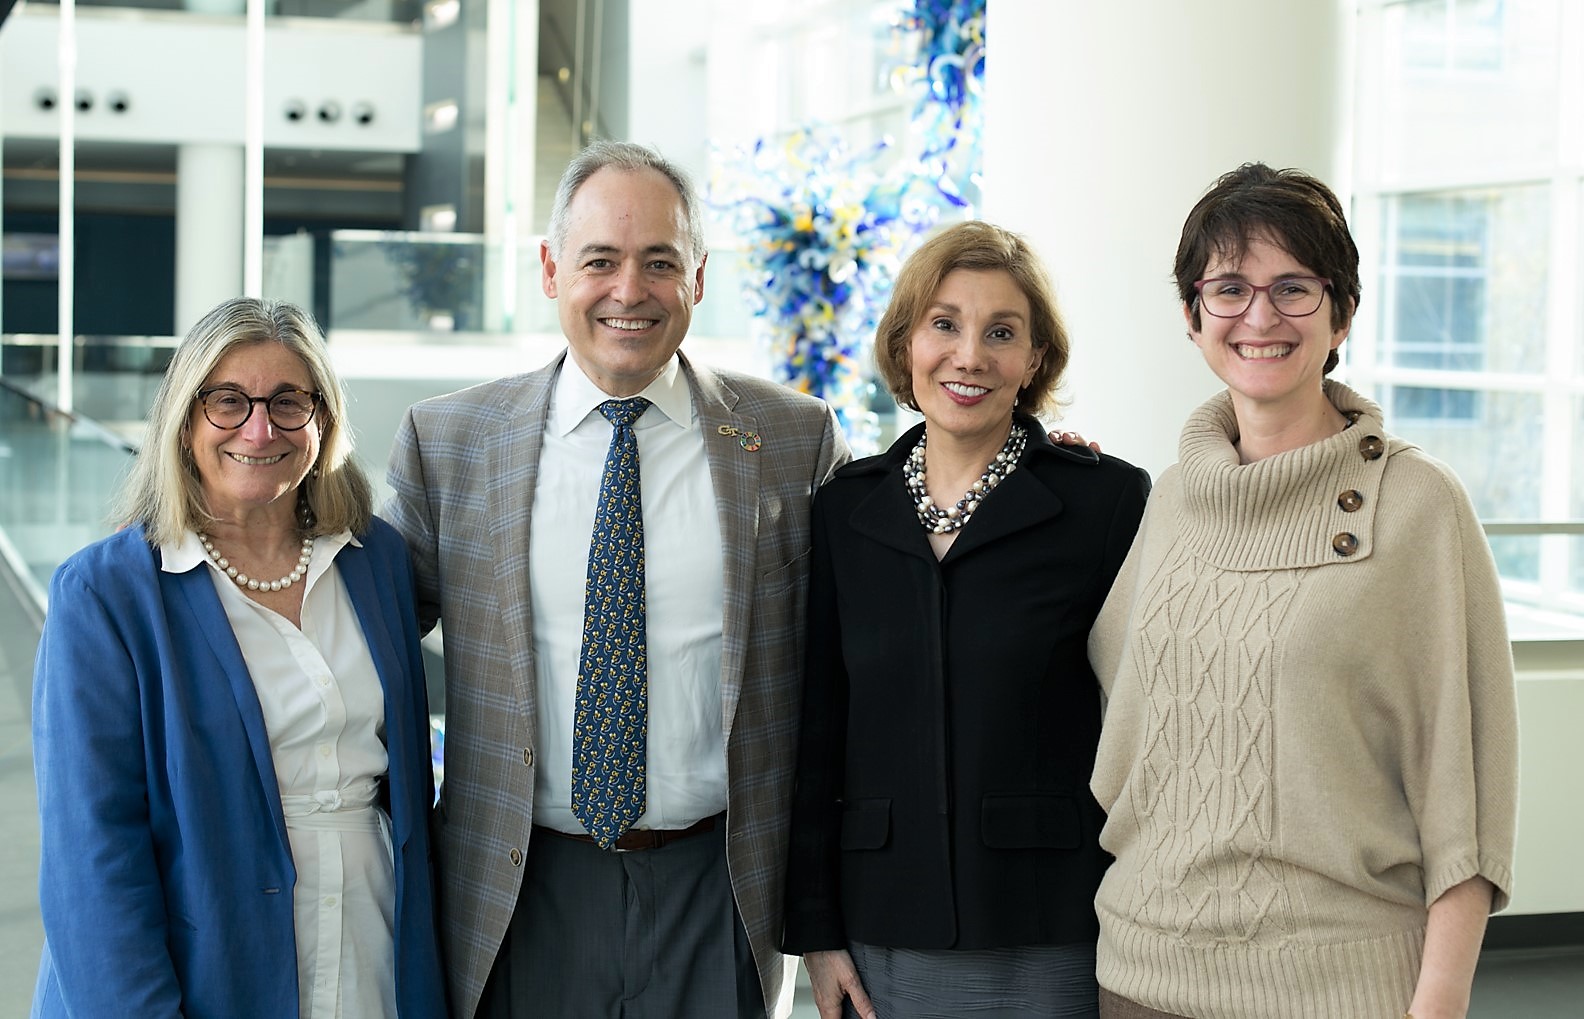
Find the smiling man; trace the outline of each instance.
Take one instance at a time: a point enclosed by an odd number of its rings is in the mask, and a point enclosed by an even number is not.
[[[685,175],[650,149],[602,141],[579,154],[561,179],[541,253],[543,292],[556,301],[568,350],[541,369],[414,405],[399,432],[388,478],[396,494],[386,516],[404,533],[415,557],[424,626],[445,620],[447,771],[438,809],[441,927],[454,1016],[765,1016],[790,1009],[788,966],[777,951],[798,707],[812,492],[849,456],[829,407],[767,381],[694,365],[679,351],[705,287],[701,204]]]

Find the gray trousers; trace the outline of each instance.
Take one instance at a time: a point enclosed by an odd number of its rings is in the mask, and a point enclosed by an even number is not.
[[[521,895],[477,1012],[480,1019],[553,1019],[564,1017],[624,1019],[671,1019],[682,1016],[704,1019],[764,1019],[766,1012],[757,971],[731,890],[725,852],[725,824],[717,824],[715,830],[671,843],[662,848],[620,854],[537,829],[530,843]]]

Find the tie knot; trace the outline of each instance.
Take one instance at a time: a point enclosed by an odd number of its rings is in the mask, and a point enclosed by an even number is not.
[[[598,406],[599,412],[616,427],[629,426],[650,406],[650,401],[640,396],[626,399],[605,401]]]

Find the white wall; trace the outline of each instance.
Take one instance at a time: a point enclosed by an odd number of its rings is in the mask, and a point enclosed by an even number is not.
[[[1170,276],[1182,219],[1215,177],[1247,160],[1302,167],[1330,182],[1347,203],[1352,161],[1352,6],[1345,0],[1219,0],[1212,9],[1192,4],[1075,4],[1028,0],[990,0],[987,29],[985,218],[1029,235],[1048,263],[1073,340],[1066,423],[1155,474],[1175,461],[1178,431],[1191,409],[1221,387],[1188,340]],[[1520,671],[1520,812],[1513,914],[1584,911],[1584,878],[1576,862],[1584,831],[1584,750],[1575,731],[1584,711],[1584,663],[1573,660]]]
[[[1220,387],[1188,340],[1170,277],[1180,226],[1194,202],[1218,175],[1248,160],[1305,168],[1341,189],[1347,164],[1350,5],[1340,0],[1220,0],[1212,6],[1188,3],[1050,3],[1045,0],[990,0],[987,18],[986,113],[984,218],[1029,235],[1048,263],[1073,340],[1066,423],[1155,474],[1176,460],[1177,434],[1189,411]]]
[[[79,142],[111,141],[156,144],[243,143],[244,19],[79,7],[77,15],[78,87],[95,96],[93,109],[74,118]],[[264,88],[264,142],[267,147],[382,152],[416,152],[420,147],[421,37],[403,26],[324,19],[270,19],[266,29]],[[59,113],[39,110],[34,96],[41,87],[53,90],[57,80],[58,7],[33,6],[13,13],[0,36],[0,120],[8,137],[45,139],[57,137]],[[363,101],[373,104],[376,118],[369,125],[354,124],[350,111]],[[327,100],[340,104],[340,119],[322,123],[315,113]],[[290,122],[282,112],[290,100],[302,101],[309,115]],[[111,112],[106,103],[112,93],[125,94],[131,102],[125,113]]]
[[[711,25],[709,0],[668,0],[664,3],[648,3],[637,0],[629,6],[628,44],[630,57],[626,78],[627,140],[654,146],[689,172],[701,188],[706,182],[709,122],[707,116],[705,53]]]
[[[1578,739],[1578,721],[1584,718],[1584,663],[1567,672],[1521,672],[1518,684],[1520,740],[1519,755],[1520,781],[1518,831],[1513,897],[1508,912],[1514,914],[1584,912],[1584,874],[1579,865],[1580,846],[1584,846],[1584,744]]]

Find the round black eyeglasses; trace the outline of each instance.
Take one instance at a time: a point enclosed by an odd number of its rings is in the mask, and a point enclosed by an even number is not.
[[[205,417],[215,427],[225,430],[234,430],[243,426],[249,419],[256,404],[264,404],[269,421],[280,431],[295,431],[304,428],[313,418],[322,399],[321,394],[297,389],[286,389],[265,397],[250,396],[231,386],[197,390],[196,398],[202,405]]]
[[[1197,280],[1193,285],[1199,294],[1201,307],[1212,316],[1223,318],[1236,318],[1246,313],[1258,292],[1267,292],[1275,310],[1286,317],[1305,317],[1318,310],[1332,281],[1328,279],[1312,277],[1286,277],[1267,285],[1257,286],[1242,280],[1225,278]]]

